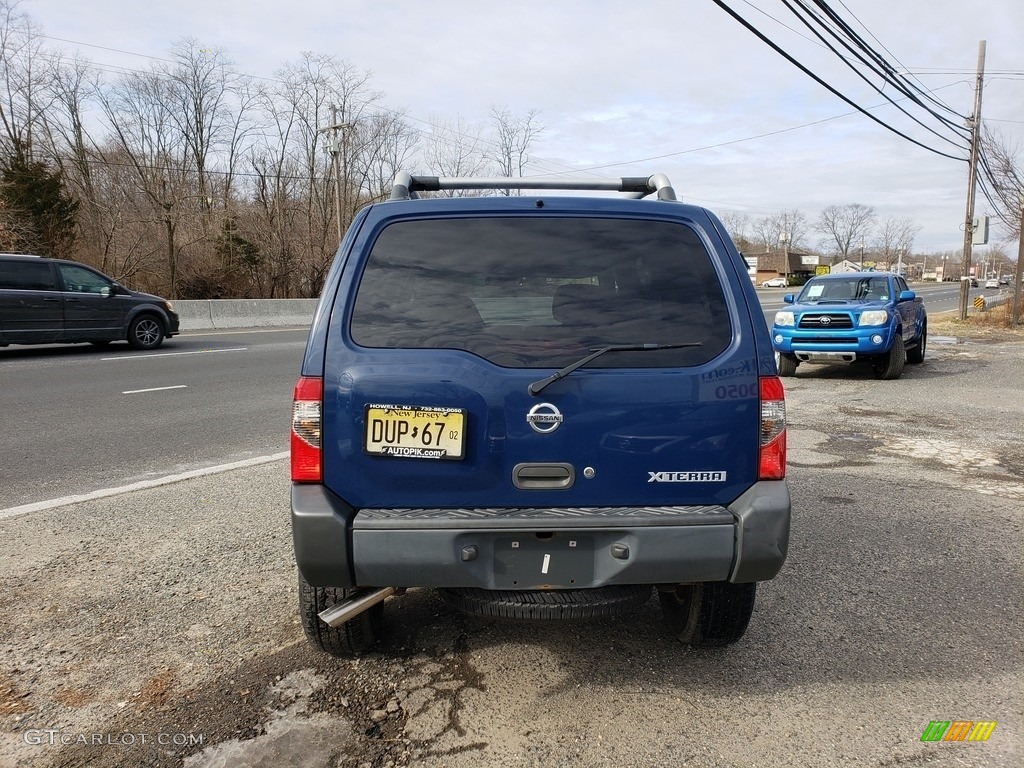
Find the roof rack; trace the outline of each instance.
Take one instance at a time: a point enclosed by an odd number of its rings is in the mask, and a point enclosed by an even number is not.
[[[627,197],[639,199],[655,193],[660,200],[678,200],[666,174],[656,174],[646,177],[623,177],[619,179],[568,179],[517,177],[466,178],[425,176],[415,176],[405,172],[399,172],[394,179],[390,200],[405,200],[417,198],[416,192],[461,189],[492,189],[499,190],[522,189],[544,189],[602,191],[614,191],[626,193]]]

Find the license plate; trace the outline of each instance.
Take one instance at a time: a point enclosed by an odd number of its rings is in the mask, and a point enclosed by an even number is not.
[[[466,409],[382,404],[368,404],[365,410],[364,451],[369,454],[393,457],[458,460],[464,458]]]

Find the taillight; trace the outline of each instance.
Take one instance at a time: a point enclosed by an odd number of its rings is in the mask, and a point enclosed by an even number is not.
[[[760,403],[760,441],[758,471],[758,480],[775,480],[784,478],[786,470],[786,411],[783,385],[779,377],[763,377],[759,379]]]
[[[294,390],[292,423],[290,440],[291,472],[292,482],[322,482],[322,378],[303,377],[298,380]]]

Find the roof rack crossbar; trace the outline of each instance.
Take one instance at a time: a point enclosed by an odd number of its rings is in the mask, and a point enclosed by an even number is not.
[[[435,191],[459,189],[472,189],[476,190],[491,189],[499,190],[512,189],[542,189],[598,191],[614,191],[626,193],[630,198],[641,198],[654,193],[662,200],[677,200],[675,193],[668,178],[663,174],[656,174],[649,177],[624,177],[617,179],[570,179],[523,177],[493,177],[467,178],[423,176],[416,176],[400,171],[395,177],[390,200],[414,199],[418,191]]]

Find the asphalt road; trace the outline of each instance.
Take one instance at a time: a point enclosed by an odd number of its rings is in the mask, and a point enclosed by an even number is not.
[[[786,382],[794,521],[790,559],[777,580],[761,586],[751,625],[743,641],[726,649],[694,651],[679,645],[663,628],[654,599],[634,615],[599,623],[518,625],[480,620],[451,611],[430,591],[388,600],[386,635],[379,650],[358,661],[337,661],[310,650],[298,627],[288,511],[287,466],[285,460],[0,520],[0,724],[0,764],[41,768],[91,766],[341,766],[348,767],[613,766],[1014,766],[1024,764],[1022,569],[1024,565],[1024,345],[931,345],[925,365],[908,367],[901,380],[882,382],[855,368],[803,366]],[[920,734],[935,720],[997,721],[990,739],[982,743],[922,743]],[[279,393],[245,414],[278,408]],[[178,381],[156,376],[130,386]]]
[[[19,347],[0,349],[0,404],[4,427],[0,433],[0,509],[108,488],[215,465],[279,453],[288,449],[289,407],[309,329],[266,329],[232,332],[194,332],[175,337],[153,352],[132,351],[126,344]]]

